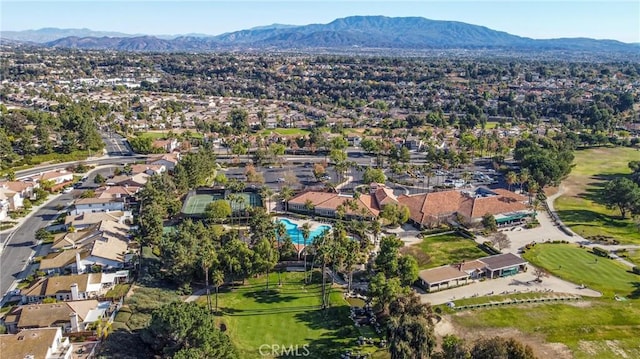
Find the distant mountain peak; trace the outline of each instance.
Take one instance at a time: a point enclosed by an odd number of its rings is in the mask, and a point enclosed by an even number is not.
[[[294,25],[274,24],[212,36],[198,34],[178,35],[169,37],[132,35],[115,36],[111,33],[103,32],[96,32],[86,29],[48,29],[45,33],[67,34],[62,38],[46,41],[28,40],[38,42],[45,42],[45,46],[96,49],[110,49],[132,51],[209,51],[277,49],[282,50],[293,49],[297,50],[330,49],[342,50],[365,49],[409,50],[425,51],[458,49],[491,51],[496,50],[532,53],[539,51],[569,51],[587,53],[621,53],[639,56],[638,46],[611,40],[577,39],[564,39],[536,40],[490,29],[486,27],[454,21],[433,20],[421,17],[358,16],[360,15],[336,19],[326,24]],[[2,33],[3,38],[19,40]]]

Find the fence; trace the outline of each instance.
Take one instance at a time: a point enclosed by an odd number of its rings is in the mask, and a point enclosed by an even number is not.
[[[552,297],[542,298],[520,299],[513,299],[505,301],[499,302],[494,302],[477,304],[458,306],[453,309],[457,310],[478,309],[494,307],[498,307],[506,305],[526,304],[537,303],[547,303],[565,301],[570,301],[579,300],[582,298],[578,296],[569,296],[565,297]]]

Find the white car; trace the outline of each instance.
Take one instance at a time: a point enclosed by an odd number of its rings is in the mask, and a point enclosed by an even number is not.
[[[73,187],[67,187],[63,189],[62,193],[68,194],[69,193],[73,191]]]

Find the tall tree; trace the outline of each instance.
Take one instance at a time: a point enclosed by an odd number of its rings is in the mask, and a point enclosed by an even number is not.
[[[391,355],[391,359],[429,359],[436,345],[436,341],[433,329],[433,312],[429,305],[421,303],[420,297],[412,293],[411,295],[401,296],[392,301],[389,307],[389,317],[387,325],[387,333],[389,340],[389,351]]]
[[[304,243],[304,259],[305,283],[308,283],[307,276],[307,256],[309,248],[307,248],[307,242],[310,236],[310,226],[309,222],[306,222],[302,224],[301,229],[301,233],[303,237]]]
[[[206,309],[194,303],[175,302],[158,308],[152,313],[151,320],[148,326],[141,334],[142,340],[158,353],[165,357],[236,359],[238,356],[234,347],[226,334],[221,332],[217,327],[214,317],[210,316]]]
[[[608,182],[603,189],[601,199],[608,208],[617,208],[620,212],[622,218],[626,218],[627,212],[636,213],[640,213],[640,187],[631,180],[624,177],[620,177]]]

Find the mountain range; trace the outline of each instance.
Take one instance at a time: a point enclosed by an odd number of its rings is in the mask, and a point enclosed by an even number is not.
[[[629,44],[613,40],[599,40],[584,38],[565,38],[542,40],[522,37],[476,25],[461,22],[433,20],[416,17],[353,16],[334,20],[327,24],[313,24],[301,26],[274,24],[212,36],[193,34],[178,36],[153,36],[91,31],[87,29],[45,29],[14,32],[5,31],[0,34],[0,38],[36,43],[42,46],[57,48],[106,49],[129,51],[204,51],[237,50],[285,50],[330,49],[352,50],[365,49],[386,49],[425,50],[446,49],[532,51],[558,50],[565,51],[621,53],[640,54],[640,44]]]

